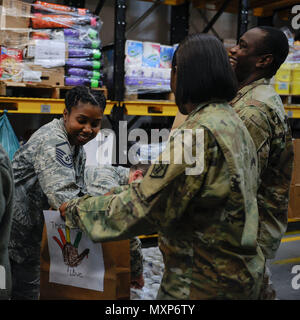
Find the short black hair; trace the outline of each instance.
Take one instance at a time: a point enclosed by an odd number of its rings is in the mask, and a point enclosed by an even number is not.
[[[78,102],[80,101],[83,103],[89,103],[95,106],[99,106],[102,110],[104,112],[106,104],[106,99],[102,91],[103,90],[93,90],[88,87],[84,86],[76,86],[69,90],[66,95],[65,100],[66,109],[67,109],[69,113],[73,107],[77,106]]]
[[[270,78],[275,75],[277,71],[281,65],[286,59],[289,52],[289,45],[288,40],[284,32],[277,28],[268,26],[259,26],[255,27],[263,31],[265,34],[264,40],[260,42],[260,46],[255,49],[258,55],[268,54],[272,54],[273,58],[273,62],[268,69],[266,76],[266,78]]]
[[[212,35],[199,33],[189,35],[180,43],[173,56],[172,69],[176,68],[177,80],[175,97],[176,103],[179,107],[187,103],[200,103],[213,100],[231,101],[235,96],[237,92],[237,80],[229,61],[228,55],[221,41]]]

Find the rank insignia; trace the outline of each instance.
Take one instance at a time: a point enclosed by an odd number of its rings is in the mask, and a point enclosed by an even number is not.
[[[67,142],[66,142],[56,145],[56,160],[62,165],[68,168],[73,168],[73,164],[72,155],[70,154],[70,150]]]
[[[150,177],[155,178],[162,178],[164,177],[166,173],[168,168],[168,164],[155,164],[150,175]]]

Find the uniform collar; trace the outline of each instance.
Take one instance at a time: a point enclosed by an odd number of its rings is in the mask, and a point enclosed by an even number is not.
[[[260,85],[269,85],[270,83],[270,79],[263,78],[258,80],[257,80],[253,82],[248,85],[245,86],[239,90],[236,96],[230,103],[231,105],[236,103],[238,101],[248,92],[256,87]]]
[[[188,118],[192,117],[193,116],[200,110],[209,104],[210,102],[207,101],[207,102],[202,103],[197,106],[188,116]]]
[[[72,154],[73,153],[76,151],[76,146],[70,144],[69,140],[68,139],[68,135],[64,124],[64,120],[62,116],[58,121],[58,125],[61,130],[63,133],[65,137],[67,142],[69,143]]]
[[[58,121],[58,125],[63,132],[66,138],[68,139],[68,137],[66,129],[64,124],[64,120],[62,116]]]

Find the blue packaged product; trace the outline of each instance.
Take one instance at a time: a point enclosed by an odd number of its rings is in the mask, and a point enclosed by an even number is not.
[[[173,55],[174,51],[174,48],[171,46],[167,46],[161,45],[160,48],[160,67],[163,68],[171,68]]]
[[[126,40],[125,51],[126,58],[125,59],[125,63],[131,65],[136,65],[140,66],[142,65],[143,47],[143,43],[139,41]]]
[[[160,44],[148,42],[144,42],[143,45],[143,53],[142,66],[146,67],[159,68],[160,64]]]

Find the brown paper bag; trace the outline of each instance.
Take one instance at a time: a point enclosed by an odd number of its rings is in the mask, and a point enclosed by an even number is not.
[[[46,225],[44,225],[41,248],[40,286],[40,299],[43,300],[124,300],[130,299],[130,251],[129,240],[118,241],[102,243],[103,258],[105,267],[104,282],[104,291],[98,291],[59,284],[49,282],[50,259],[48,245]]]

